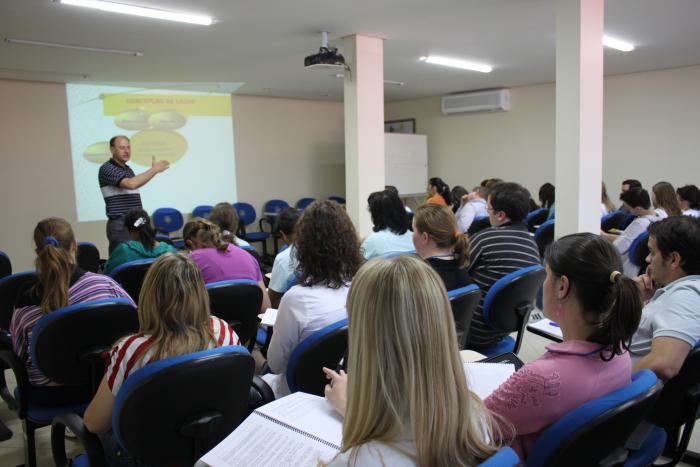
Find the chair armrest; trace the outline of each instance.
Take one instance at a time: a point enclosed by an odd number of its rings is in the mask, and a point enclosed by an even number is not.
[[[99,438],[85,428],[83,420],[79,415],[72,413],[55,416],[51,426],[51,446],[54,462],[57,467],[67,467],[69,464],[66,453],[65,446],[65,429],[68,428],[75,434],[78,440],[85,449],[90,467],[101,467],[105,466],[104,452]]]
[[[272,389],[262,378],[258,376],[254,376],[251,385],[252,390],[256,391],[261,397],[262,405],[266,404],[275,400],[275,396]]]
[[[23,419],[27,411],[28,403],[26,395],[28,394],[29,388],[29,380],[27,371],[24,363],[20,361],[16,354],[12,351],[8,350],[2,350],[0,353],[0,360],[3,362],[13,371],[19,392],[19,399],[17,400],[14,396],[10,395],[12,401],[6,401],[11,408],[17,411],[19,418]]]

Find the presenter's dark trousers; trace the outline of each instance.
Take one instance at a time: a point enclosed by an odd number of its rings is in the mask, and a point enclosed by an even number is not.
[[[112,251],[120,244],[129,241],[130,239],[128,231],[125,226],[123,217],[118,219],[109,219],[107,223],[106,230],[107,237],[109,241],[109,254],[111,255]]]

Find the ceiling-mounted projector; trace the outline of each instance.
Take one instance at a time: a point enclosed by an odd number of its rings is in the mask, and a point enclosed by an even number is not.
[[[345,69],[345,60],[343,56],[337,52],[337,48],[328,47],[327,32],[323,30],[322,35],[322,44],[319,50],[319,53],[307,56],[304,60],[304,67],[310,69]]]

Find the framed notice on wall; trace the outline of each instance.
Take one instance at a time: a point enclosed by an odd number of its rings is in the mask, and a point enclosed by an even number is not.
[[[415,119],[402,119],[404,120],[385,121],[385,133],[395,133],[414,134],[416,131]]]

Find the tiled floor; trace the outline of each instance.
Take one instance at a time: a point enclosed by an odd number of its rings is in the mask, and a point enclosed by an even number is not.
[[[9,440],[0,443],[0,466],[4,467],[15,466],[24,463],[22,427],[21,423],[13,412],[7,409],[6,405],[0,402],[0,418],[13,432],[13,437]],[[546,339],[527,332],[518,356],[524,361],[528,362],[534,360],[542,354],[546,345],[551,342]],[[46,427],[37,432],[37,450],[38,466],[43,467],[54,466],[50,448],[50,428]],[[700,430],[695,430],[690,443],[690,449],[700,453]],[[75,452],[80,451],[77,444],[67,439],[67,450]],[[10,388],[14,388],[14,380],[10,371],[6,371]]]

